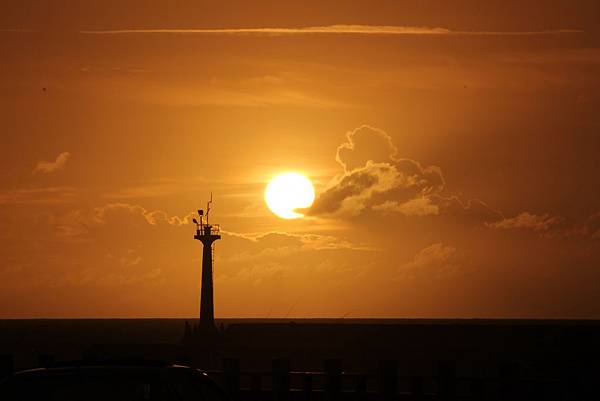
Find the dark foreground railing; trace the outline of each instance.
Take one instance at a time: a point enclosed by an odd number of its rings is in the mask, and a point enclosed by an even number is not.
[[[313,400],[317,401],[356,400],[483,400],[583,400],[600,399],[592,395],[598,394],[594,380],[586,382],[577,377],[548,379],[518,377],[518,370],[505,367],[500,367],[498,376],[490,378],[476,377],[458,377],[452,363],[441,363],[435,376],[408,376],[398,374],[398,361],[382,361],[377,373],[368,374],[344,371],[340,360],[332,359],[324,361],[323,371],[291,371],[289,359],[274,359],[271,371],[241,371],[239,359],[224,359],[222,370],[206,371],[210,375],[226,389],[234,401],[260,401],[267,400],[280,401]]]
[[[455,401],[501,401],[540,400],[583,401],[600,399],[600,380],[595,369],[584,369],[577,375],[566,369],[564,376],[552,378],[520,377],[517,364],[512,363],[501,364],[495,377],[471,377],[457,376],[454,364],[449,362],[439,364],[436,374],[431,376],[409,376],[399,374],[398,362],[394,360],[381,361],[377,372],[365,373],[344,371],[340,359],[328,359],[323,362],[323,371],[294,371],[290,369],[290,360],[283,358],[273,359],[271,371],[241,371],[240,360],[231,358],[222,360],[222,370],[206,370],[207,374],[215,379],[228,393],[233,401],[315,401],[378,400],[391,401],[412,400],[419,401],[432,400]],[[0,378],[12,373],[14,365],[13,355],[0,355]],[[54,359],[50,354],[40,354],[38,360],[38,366],[52,366]]]
[[[14,368],[14,359],[13,355],[9,354],[0,354],[0,379],[12,373]]]

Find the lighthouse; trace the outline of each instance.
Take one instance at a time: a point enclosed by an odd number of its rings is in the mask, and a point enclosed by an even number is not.
[[[213,269],[213,243],[221,238],[219,234],[220,228],[217,224],[211,225],[209,222],[210,207],[212,203],[212,193],[211,197],[207,204],[206,213],[202,210],[198,210],[199,222],[195,217],[193,221],[196,225],[196,232],[193,239],[201,241],[203,246],[201,282],[199,329],[203,331],[215,329],[214,320]]]

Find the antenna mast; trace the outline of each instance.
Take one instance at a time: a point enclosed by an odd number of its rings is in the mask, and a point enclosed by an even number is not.
[[[210,206],[212,202],[212,190],[210,194],[210,199],[207,203],[206,218],[206,223],[208,226],[209,222],[209,218]]]

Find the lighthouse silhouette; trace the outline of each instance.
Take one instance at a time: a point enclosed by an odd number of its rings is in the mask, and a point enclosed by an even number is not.
[[[202,210],[198,210],[199,221],[194,218],[193,221],[196,225],[196,232],[194,239],[201,241],[203,246],[201,284],[199,329],[202,331],[211,331],[215,329],[214,318],[213,273],[213,243],[221,238],[219,234],[220,229],[219,225],[211,225],[209,222],[210,207],[212,203],[212,192],[209,201],[207,202],[206,213]]]

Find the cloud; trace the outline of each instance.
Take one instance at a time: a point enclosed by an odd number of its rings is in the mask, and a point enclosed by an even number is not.
[[[387,201],[382,204],[373,206],[373,210],[398,213],[408,216],[418,216],[435,215],[439,214],[439,206],[433,203],[431,199],[426,197],[422,197],[420,198],[415,198],[402,203],[395,201]]]
[[[111,191],[103,194],[103,197],[115,200],[123,200],[125,201],[133,199],[162,197],[184,192],[189,192],[193,191],[194,186],[204,181],[198,180],[199,179],[185,180],[159,179],[161,180],[143,182],[139,184]]]
[[[111,90],[115,85],[121,88],[122,95],[131,100],[164,105],[192,106],[204,106],[269,107],[275,105],[284,105],[300,107],[323,109],[356,108],[358,106],[349,102],[345,99],[337,99],[333,96],[324,96],[322,89],[318,90],[309,87],[304,76],[292,76],[282,73],[281,79],[271,77],[263,80],[262,77],[246,79],[234,78],[209,78],[197,77],[193,83],[188,82],[184,84],[177,80],[156,82],[140,75],[134,78],[118,76],[100,77],[92,82],[82,83],[81,90],[92,89],[107,97],[113,96]]]
[[[10,29],[0,29],[0,32],[7,33],[29,33],[38,32],[35,30],[26,29],[22,29],[16,28],[12,29],[8,28]]]
[[[342,238],[328,235],[279,232],[271,232],[252,234],[244,234],[225,231],[220,232],[231,246],[227,249],[223,249],[217,258],[217,263],[247,267],[277,264],[281,266],[298,265],[311,265],[311,263],[303,262],[304,258],[312,258],[320,260],[327,255],[351,253],[355,255],[370,253],[377,250],[373,248],[355,243]]]
[[[58,204],[74,202],[78,193],[76,189],[71,187],[48,187],[44,188],[30,188],[9,190],[0,193],[0,205],[6,205],[10,204],[21,205],[52,204]]]
[[[51,173],[63,169],[66,165],[71,156],[70,152],[61,152],[56,158],[53,162],[43,161],[38,162],[34,169],[33,173],[42,173],[46,174]]]
[[[124,211],[133,215],[138,215],[144,218],[147,223],[151,225],[155,225],[164,223],[169,225],[178,226],[191,223],[191,220],[195,213],[191,212],[182,217],[176,216],[169,216],[166,212],[159,210],[149,211],[140,205],[127,203],[111,203],[93,209],[93,220],[100,224],[105,224],[108,215]]]
[[[397,212],[407,215],[426,215],[439,213],[439,209],[433,202],[444,190],[445,182],[441,169],[436,166],[423,167],[420,163],[414,160],[397,157],[398,151],[389,134],[379,129],[365,125],[347,133],[345,142],[338,146],[335,159],[345,171],[334,179],[319,196],[308,213],[313,215],[336,214],[358,215],[366,210],[372,210],[386,212]]]
[[[64,240],[72,241],[75,240],[86,240],[97,228],[109,225],[117,220],[128,227],[139,227],[146,224],[151,226],[166,225],[175,227],[190,224],[195,213],[191,212],[184,216],[170,215],[166,212],[161,210],[149,210],[137,204],[117,202],[103,205],[88,209],[76,209],[62,215],[53,217],[50,222],[54,228],[56,236]]]
[[[396,279],[419,276],[441,278],[456,275],[462,273],[465,266],[465,261],[463,256],[458,253],[455,247],[439,243],[435,243],[417,252],[411,261],[399,267],[398,272],[399,274]]]
[[[490,207],[487,203],[477,199],[472,199],[465,201],[461,200],[458,196],[453,195],[449,196],[444,196],[439,195],[434,196],[436,205],[438,205],[443,214],[458,217],[465,221],[470,221],[471,223],[478,224],[496,221],[505,217],[500,211]]]
[[[243,267],[238,273],[236,278],[247,281],[251,282],[253,286],[258,286],[262,284],[265,280],[271,279],[285,272],[285,267],[278,263],[271,262],[267,262],[260,265],[254,265]]]
[[[343,167],[345,171],[350,171],[363,166],[369,161],[394,160],[398,152],[397,148],[394,144],[391,136],[384,131],[368,125],[363,125],[355,129],[346,133],[346,141],[338,146],[336,153],[336,161]]]
[[[399,151],[391,136],[383,130],[367,125],[362,125],[346,134],[346,140],[337,147],[335,159],[344,171],[334,178],[319,195],[312,207],[305,213],[315,216],[357,216],[367,212],[373,212],[385,215],[399,215],[407,217],[443,216],[459,219],[463,222],[475,225],[504,219],[504,215],[479,199],[462,200],[457,196],[446,192],[446,182],[441,168],[435,165],[425,166],[415,160],[399,157]]]
[[[68,272],[60,276],[53,277],[42,284],[47,287],[65,287],[82,286],[107,287],[111,288],[116,287],[135,287],[137,292],[140,290],[140,286],[153,289],[164,285],[166,281],[166,274],[162,269],[156,268],[138,267],[136,263],[135,265],[129,265],[127,269],[122,268],[114,271],[107,271],[100,269],[86,268],[81,270]]]
[[[595,213],[589,216],[585,222],[579,224],[570,223],[566,221],[561,221],[561,223],[548,232],[543,234],[547,237],[552,238],[560,237],[558,238],[573,238],[577,239],[588,238],[594,240],[600,239],[600,213]]]
[[[221,230],[222,234],[250,241],[251,243],[264,245],[268,244],[272,247],[292,247],[301,250],[340,250],[345,249],[349,250],[370,251],[376,250],[374,248],[329,235],[315,234],[295,233],[272,231],[263,233],[249,234],[244,234]]]
[[[596,64],[600,63],[600,48],[589,47],[585,48],[578,48],[568,49],[562,48],[540,49],[533,51],[524,51],[501,54],[497,56],[498,62],[505,63],[514,63],[551,64]]]
[[[134,186],[113,191],[105,194],[104,197],[116,200],[127,200],[145,198],[163,197],[178,192],[182,192],[187,188],[180,186],[178,187],[174,185],[156,184],[144,185]]]
[[[574,29],[563,29],[528,31],[461,31],[438,27],[400,26],[386,25],[359,25],[338,24],[334,25],[298,27],[290,28],[267,27],[251,28],[217,28],[195,29],[128,29],[106,30],[89,30],[79,31],[83,34],[107,34],[111,35],[122,34],[217,34],[234,35],[238,34],[245,35],[269,35],[273,36],[305,34],[342,34],[365,35],[425,35],[430,36],[445,35],[468,36],[522,36],[567,34],[582,33],[582,30]]]
[[[538,215],[527,212],[523,212],[512,218],[505,218],[499,221],[491,223],[486,223],[487,226],[492,228],[505,230],[520,229],[532,230],[537,232],[542,231],[546,231],[562,221],[561,218],[554,216],[549,216],[548,214]]]
[[[119,287],[141,285],[149,287],[163,286],[166,281],[165,275],[162,269],[158,268],[154,268],[148,271],[143,271],[145,270],[131,272],[127,271],[121,271],[108,273],[95,278],[95,282],[100,286]]]
[[[486,222],[486,226],[494,229],[509,230],[528,230],[539,233],[541,238],[550,239],[567,239],[579,241],[600,239],[600,213],[595,213],[591,215],[584,221],[577,221],[573,219],[556,216],[551,216],[547,214],[538,215],[527,212],[523,212],[512,218],[503,218],[499,220],[490,222]]]
[[[387,163],[375,163],[368,161],[364,167],[345,174],[339,178],[322,193],[320,194],[309,212],[312,215],[348,213],[352,215],[356,215],[362,212],[368,205],[375,192],[385,193],[393,189],[398,178],[398,172],[395,167]]]
[[[599,239],[600,241],[600,212],[599,212],[590,216],[589,218],[586,226],[591,234],[592,239]]]
[[[378,249],[355,243],[346,239],[330,235],[278,232],[246,234],[222,231],[224,241],[217,254],[215,262],[218,272],[216,280],[227,285],[258,286],[274,287],[277,291],[282,288],[282,283],[294,283],[294,289],[302,288],[303,283],[313,286],[336,286],[356,280],[372,266],[368,263],[382,254]],[[309,284],[315,276],[321,277],[318,284]]]

